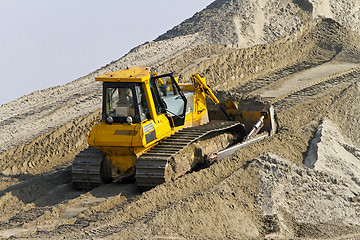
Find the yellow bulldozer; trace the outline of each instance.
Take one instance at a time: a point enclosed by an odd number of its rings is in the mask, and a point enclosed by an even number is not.
[[[197,74],[192,75],[189,83],[179,83],[172,73],[161,75],[150,71],[149,67],[136,67],[104,74],[94,79],[103,83],[102,119],[95,123],[88,135],[89,148],[81,152],[75,157],[72,168],[72,180],[76,188],[87,189],[98,186],[103,183],[124,181],[129,179],[135,180],[138,187],[153,187],[166,181],[173,180],[198,167],[226,157],[246,145],[270,135],[274,134],[276,130],[273,106],[247,106],[243,109],[230,100],[225,103],[226,109],[219,101],[206,83],[206,79]],[[208,109],[207,96],[213,103],[213,109]]]

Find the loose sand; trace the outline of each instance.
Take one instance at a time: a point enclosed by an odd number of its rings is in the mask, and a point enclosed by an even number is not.
[[[218,0],[152,42],[148,42],[132,50],[125,56],[86,76],[64,85],[32,93],[0,107],[0,237],[40,239],[187,239],[338,238],[359,238],[360,174],[360,69],[359,4],[357,0],[342,2],[333,0],[287,1],[264,0],[250,1]],[[274,103],[278,121],[278,133],[204,169],[190,173],[174,181],[168,182],[141,194],[133,184],[107,184],[89,191],[75,191],[71,185],[70,167],[72,158],[87,146],[85,131],[100,116],[101,86],[93,80],[96,75],[132,66],[152,66],[160,73],[173,72],[180,77],[180,81],[186,81],[192,73],[198,72],[205,77],[221,100],[231,98],[241,104],[257,101]]]

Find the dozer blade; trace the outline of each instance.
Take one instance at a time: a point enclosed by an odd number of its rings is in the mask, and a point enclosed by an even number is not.
[[[261,116],[258,120],[258,121],[253,127],[251,131],[247,135],[242,142],[239,143],[231,146],[216,153],[212,153],[206,156],[206,160],[209,162],[213,162],[218,161],[233,154],[237,151],[249,145],[264,139],[265,138],[269,136],[269,132],[265,131],[264,131],[260,134],[258,134],[264,125],[264,120],[265,116]]]
[[[272,105],[268,105],[260,103],[249,103],[239,106],[229,99],[224,105],[226,106],[226,112],[218,107],[214,106],[209,112],[209,119],[223,119],[230,118],[234,120],[239,121],[245,126],[246,136],[241,142],[230,147],[217,152],[212,153],[207,156],[207,161],[212,162],[220,160],[224,158],[233,154],[242,148],[259,141],[269,136],[272,136],[276,131],[276,123],[274,107]]]
[[[259,103],[249,104],[239,106],[231,100],[229,100],[222,104],[226,106],[226,111],[227,117],[221,110],[218,106],[213,106],[209,111],[209,120],[227,120],[229,115],[232,120],[241,122],[245,127],[247,134],[248,134],[252,131],[254,127],[258,122],[261,117],[264,117],[262,122],[263,126],[259,129],[258,133],[268,132],[271,137],[276,131],[276,123],[274,107],[272,105],[268,105]],[[251,136],[255,138],[255,135]],[[247,139],[250,140],[250,138]]]

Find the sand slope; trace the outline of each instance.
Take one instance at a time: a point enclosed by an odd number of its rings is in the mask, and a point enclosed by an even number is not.
[[[250,1],[218,0],[155,40],[133,49],[125,56],[86,76],[64,85],[32,93],[0,107],[0,208],[0,237],[40,239],[201,239],[324,238],[357,238],[360,230],[359,211],[360,124],[360,65],[359,8],[358,1],[280,1],[266,0]],[[198,72],[208,79],[220,99],[231,98],[242,105],[257,100],[273,103],[277,112],[279,130],[276,135],[241,150],[234,155],[197,172],[190,173],[175,181],[166,183],[144,193],[139,192],[133,184],[109,184],[84,192],[74,190],[71,186],[70,166],[72,158],[86,146],[86,128],[100,116],[101,86],[93,81],[96,75],[132,66],[151,66],[161,73],[172,71],[185,82],[192,73]]]

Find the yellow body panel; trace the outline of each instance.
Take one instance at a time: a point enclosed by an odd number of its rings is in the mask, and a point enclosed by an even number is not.
[[[111,160],[112,165],[114,165],[117,170],[117,173],[120,174],[129,171],[135,167],[136,160],[136,156],[134,153],[134,148],[124,147],[100,147],[101,150],[105,153],[106,153],[107,158]]]
[[[190,83],[181,83],[183,84],[179,84],[180,89],[185,92],[188,91],[195,91],[194,85]]]
[[[141,67],[136,67],[134,68],[127,69],[125,70],[121,70],[109,73],[103,74],[95,78],[96,81],[109,82],[143,82],[150,79],[150,68],[146,67],[147,68]]]
[[[206,79],[205,78],[201,78],[199,74],[195,74],[190,77],[192,78],[198,82],[199,86],[200,89],[201,87],[204,91],[203,92],[213,101],[215,105],[219,104],[219,101],[213,93],[210,88],[206,83]]]
[[[153,120],[147,120],[141,123],[137,124],[108,124],[104,121],[95,125],[92,129],[89,136],[88,140],[89,146],[100,147],[131,147],[146,148],[152,145],[156,142],[164,138],[169,136],[184,126],[179,127],[171,128],[168,119],[163,114],[159,116],[159,122],[155,124]],[[156,137],[153,141],[147,142],[146,139],[146,135],[151,133],[155,130]],[[149,131],[147,126],[151,126],[151,130]]]
[[[136,125],[124,124],[108,124],[104,121],[95,125],[92,129],[88,138],[88,142],[90,146],[98,147],[103,146],[125,146],[127,147],[132,146],[132,142],[133,138],[140,135],[140,129]]]
[[[149,80],[145,80],[147,81],[144,81],[143,85],[146,96],[147,102],[149,109],[151,117],[156,123],[159,121],[157,113],[155,107],[154,99],[153,98],[150,87]]]
[[[158,116],[159,121],[156,123],[151,119],[138,124],[108,124],[104,121],[95,125],[91,131],[88,140],[89,145],[95,147],[100,148],[107,156],[111,161],[114,166],[118,169],[120,173],[127,171],[128,173],[130,168],[134,168],[137,158],[155,145],[161,140],[171,135],[184,126],[173,128],[170,127],[169,120],[163,114]],[[146,135],[151,133],[151,132],[155,131],[156,138],[148,143],[146,140]],[[150,128],[146,126],[152,126]]]

